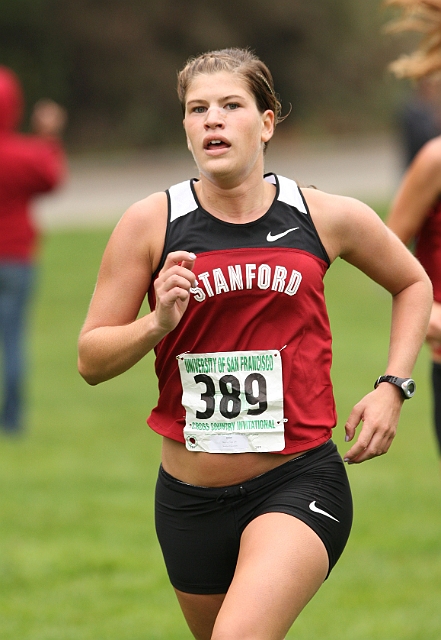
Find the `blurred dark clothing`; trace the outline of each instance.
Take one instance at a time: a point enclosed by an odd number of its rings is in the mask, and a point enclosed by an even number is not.
[[[410,164],[415,156],[424,144],[433,138],[441,134],[441,127],[434,108],[429,102],[417,95],[402,108],[398,117],[404,150],[404,160],[406,168]]]
[[[0,261],[5,259],[23,261],[31,261],[35,253],[37,232],[31,216],[30,206],[32,198],[38,194],[50,191],[59,184],[65,174],[65,157],[62,145],[56,137],[26,135],[16,132],[22,118],[23,100],[21,88],[15,74],[8,69],[0,66]]]

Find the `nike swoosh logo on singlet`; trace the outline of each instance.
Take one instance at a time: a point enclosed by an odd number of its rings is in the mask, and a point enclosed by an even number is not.
[[[291,232],[299,229],[299,227],[295,227],[297,228],[292,228],[280,233],[273,236],[270,231],[265,239],[269,242],[273,242],[285,236]]]

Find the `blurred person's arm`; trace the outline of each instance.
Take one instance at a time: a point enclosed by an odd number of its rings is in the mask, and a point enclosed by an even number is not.
[[[429,214],[441,195],[441,137],[437,137],[425,145],[417,155],[405,175],[391,207],[386,223],[393,232],[407,245],[419,232]],[[426,339],[432,351],[432,357],[440,358],[441,340],[441,303],[433,301],[432,309]]]
[[[67,113],[65,109],[50,99],[42,99],[35,104],[31,117],[31,125],[34,136],[30,137],[26,146],[27,168],[22,173],[23,186],[30,194],[47,192],[52,190],[56,187],[65,179],[67,171],[67,161],[61,137],[67,122]]]
[[[441,194],[441,136],[429,142],[421,149],[405,174],[391,207],[386,222],[387,226],[407,245],[417,235],[429,213]]]

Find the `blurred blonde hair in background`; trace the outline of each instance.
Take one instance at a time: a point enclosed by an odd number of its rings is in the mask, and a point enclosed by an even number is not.
[[[441,72],[441,0],[385,0],[385,6],[396,7],[401,10],[401,14],[386,25],[386,32],[395,33],[406,31],[413,31],[421,33],[422,37],[418,47],[412,54],[403,55],[388,66],[397,77],[417,79]]]

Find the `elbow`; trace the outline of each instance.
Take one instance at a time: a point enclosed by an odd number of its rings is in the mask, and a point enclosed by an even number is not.
[[[81,376],[90,386],[95,386],[103,380],[89,367],[82,361],[83,360],[79,356],[77,365],[78,371]]]
[[[94,386],[108,379],[103,375],[102,364],[100,361],[99,354],[90,342],[87,336],[81,334],[78,343],[78,349],[77,368],[80,375],[89,385]]]
[[[78,371],[81,376],[89,385],[94,386],[108,379],[103,372],[99,363],[89,354],[87,349],[82,348],[81,343],[78,352],[77,367]]]
[[[433,285],[429,277],[424,269],[423,268],[424,282],[427,293],[427,295],[431,304],[433,301]]]
[[[431,281],[426,273],[422,268],[422,276],[419,282],[420,288],[420,293],[422,304],[423,305],[428,319],[429,318],[433,303],[433,286]]]
[[[431,307],[433,300],[433,286],[431,281],[429,277],[423,267],[421,265],[421,276],[419,282],[421,288],[424,293],[424,297],[426,301],[427,305]]]

